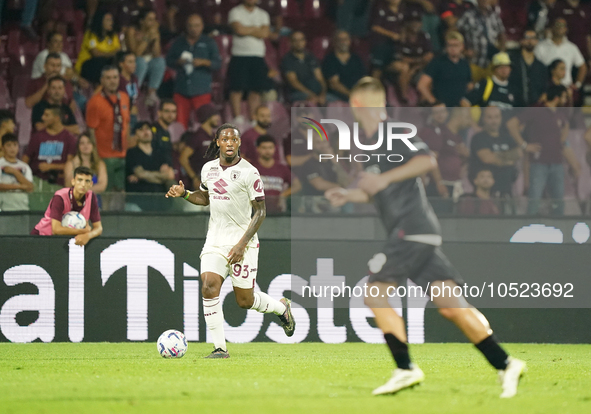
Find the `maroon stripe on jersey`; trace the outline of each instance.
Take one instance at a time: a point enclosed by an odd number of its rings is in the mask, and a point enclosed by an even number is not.
[[[266,198],[263,196],[259,196],[261,197],[257,197],[256,196],[255,201],[259,202],[264,200]]]

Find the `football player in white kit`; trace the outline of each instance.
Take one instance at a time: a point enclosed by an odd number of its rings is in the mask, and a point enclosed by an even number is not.
[[[200,189],[193,192],[186,190],[182,181],[170,188],[165,197],[182,197],[195,205],[210,205],[210,217],[206,241],[200,256],[203,304],[205,321],[213,339],[214,351],[205,358],[228,358],[229,354],[227,350],[223,327],[224,318],[222,305],[219,296],[222,285],[227,276],[231,277],[237,303],[242,308],[255,310],[262,313],[274,313],[279,316],[282,326],[287,336],[292,336],[295,328],[290,302],[287,298],[276,300],[264,293],[254,291],[255,282],[258,269],[258,258],[259,242],[256,234],[266,215],[263,186],[258,170],[239,155],[240,133],[237,127],[231,124],[223,124],[217,132],[204,157],[215,159],[206,163],[202,169]]]

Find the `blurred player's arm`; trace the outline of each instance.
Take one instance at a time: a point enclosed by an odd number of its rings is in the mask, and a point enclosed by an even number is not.
[[[254,212],[249,225],[243,236],[240,240],[230,251],[228,255],[228,261],[230,265],[241,262],[243,259],[246,248],[249,242],[257,232],[266,216],[266,208],[264,199],[256,199],[251,201]]]
[[[346,189],[339,187],[335,187],[330,189],[325,192],[325,196],[330,202],[333,207],[340,207],[348,203],[369,203],[371,200],[370,196],[364,191],[358,188],[350,189]]]
[[[372,196],[388,187],[392,183],[401,182],[413,178],[422,176],[430,172],[437,167],[437,160],[431,155],[418,155],[414,157],[404,165],[397,167],[378,175],[365,172],[361,173],[361,178],[358,183],[358,187],[367,193]]]

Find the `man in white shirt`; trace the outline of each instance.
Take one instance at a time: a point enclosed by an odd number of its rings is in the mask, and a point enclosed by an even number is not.
[[[33,64],[31,78],[34,79],[40,78],[44,72],[44,67],[47,56],[50,53],[58,53],[61,58],[62,67],[60,73],[63,76],[67,79],[70,80],[74,74],[72,67],[72,62],[67,54],[63,52],[63,35],[57,32],[50,32],[47,36],[47,48],[43,50],[37,55]]]
[[[552,37],[539,42],[534,51],[535,57],[547,66],[557,59],[564,61],[566,66],[566,74],[561,83],[567,87],[572,87],[580,89],[587,75],[587,69],[584,58],[578,47],[567,39],[566,35],[568,30],[566,21],[562,18],[557,18],[552,27]],[[577,78],[573,86],[573,80],[571,75],[573,66],[578,68]]]
[[[256,6],[257,0],[244,0],[242,4],[231,9],[228,18],[228,22],[231,26],[233,31],[232,57],[228,70],[228,78],[230,86],[230,99],[233,115],[237,124],[244,124],[245,120],[241,114],[241,103],[243,94],[248,91],[248,98],[250,118],[254,119],[255,110],[260,106],[260,93],[272,89],[272,84],[268,76],[268,68],[265,61],[265,39],[269,37],[270,31],[270,18],[267,12]]]
[[[18,137],[12,133],[7,133],[2,138],[1,144],[4,156],[0,158],[0,211],[24,211],[29,210],[29,202],[27,192],[32,192],[34,187],[32,170],[29,165],[17,158],[19,149]]]

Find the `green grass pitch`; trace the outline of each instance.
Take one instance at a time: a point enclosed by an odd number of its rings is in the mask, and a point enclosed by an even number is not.
[[[231,358],[227,360],[206,360],[201,358],[211,351],[211,344],[191,343],[184,359],[166,360],[160,357],[154,343],[83,343],[19,344],[1,343],[0,348],[0,414],[48,413],[209,413],[272,414],[299,413],[422,413],[485,413],[504,414],[559,413],[591,413],[591,345],[506,344],[506,348],[515,356],[527,361],[529,369],[514,399],[499,400],[500,388],[496,381],[496,373],[470,344],[428,344],[411,346],[411,355],[426,373],[424,385],[391,396],[372,397],[371,391],[389,378],[393,365],[385,345],[351,343],[334,345],[317,343],[286,345],[271,343],[229,344]]]

